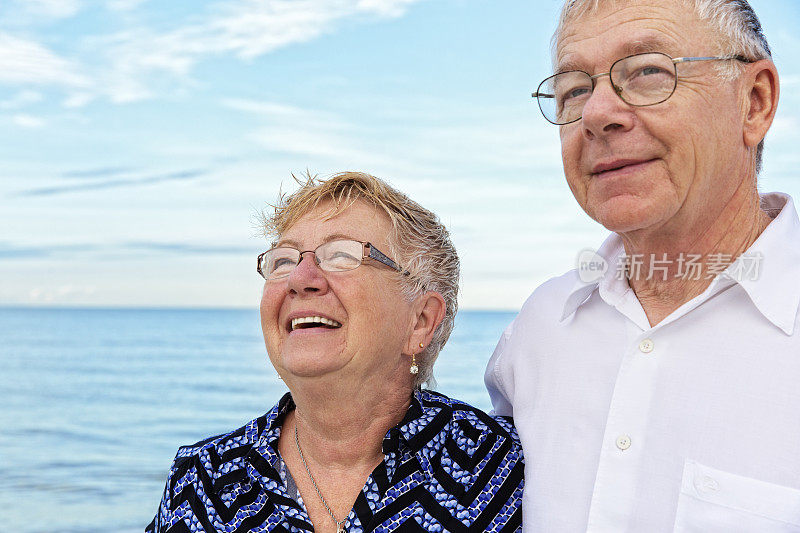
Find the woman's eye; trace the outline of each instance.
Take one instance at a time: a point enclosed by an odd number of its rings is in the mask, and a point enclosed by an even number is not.
[[[273,271],[287,267],[292,266],[296,263],[292,259],[286,258],[278,258],[273,262],[272,269]]]

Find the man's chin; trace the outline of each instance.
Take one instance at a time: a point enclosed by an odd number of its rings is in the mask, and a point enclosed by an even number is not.
[[[593,212],[588,214],[596,221],[610,231],[617,233],[626,233],[643,229],[653,226],[656,222],[654,215],[653,209],[645,206],[640,198],[631,198],[632,201],[614,201],[606,202]]]

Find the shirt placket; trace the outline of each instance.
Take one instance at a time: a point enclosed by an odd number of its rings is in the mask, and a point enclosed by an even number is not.
[[[620,531],[619,524],[629,524],[635,508],[646,443],[647,426],[653,391],[658,389],[657,384],[660,356],[657,329],[643,328],[630,321],[626,321],[626,344],[610,403],[591,503],[587,531],[595,532]]]

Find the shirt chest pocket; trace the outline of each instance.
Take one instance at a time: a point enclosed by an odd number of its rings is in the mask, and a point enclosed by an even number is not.
[[[710,468],[693,461],[686,461],[683,476],[674,530],[676,532],[717,532],[800,533],[800,490],[770,483]]]

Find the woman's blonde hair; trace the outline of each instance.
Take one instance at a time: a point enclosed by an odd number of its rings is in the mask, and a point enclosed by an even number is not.
[[[446,303],[445,317],[436,329],[431,342],[417,357],[419,372],[415,378],[414,386],[418,387],[425,383],[433,384],[432,368],[436,358],[452,332],[457,308],[460,262],[447,230],[437,216],[379,178],[361,172],[342,172],[324,180],[307,173],[301,180],[292,175],[301,187],[291,194],[280,194],[278,201],[268,212],[262,212],[261,222],[266,238],[276,240],[302,217],[322,203],[331,201],[331,209],[325,218],[332,218],[358,201],[366,202],[387,215],[391,222],[393,229],[389,239],[393,259],[410,274],[402,277],[405,295],[410,300],[427,291],[438,292]]]

